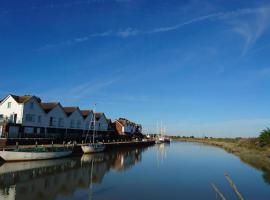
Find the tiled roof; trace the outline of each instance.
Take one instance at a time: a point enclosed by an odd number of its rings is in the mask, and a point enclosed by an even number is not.
[[[40,105],[47,114],[49,112],[56,107],[59,103],[60,102],[48,102],[46,103],[40,103]]]
[[[68,116],[69,116],[79,108],[77,107],[63,107],[64,110]]]
[[[85,118],[89,117],[88,116],[92,111],[93,110],[81,110],[82,116]]]
[[[11,95],[17,103],[24,103],[33,97],[34,96],[28,95],[21,96],[13,95],[11,93],[10,97]]]
[[[95,115],[96,120],[99,120],[100,119],[103,114],[104,116],[104,113],[102,112],[96,112],[94,113]]]
[[[118,119],[120,120],[116,120],[123,126],[124,126],[128,123],[127,122],[126,120]]]
[[[138,126],[137,125],[136,123],[130,121],[130,120],[124,118],[120,118],[117,120],[121,125],[125,126],[126,124],[134,126]]]

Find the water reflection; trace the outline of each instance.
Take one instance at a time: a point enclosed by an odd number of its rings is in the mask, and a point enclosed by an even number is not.
[[[92,186],[92,184],[100,184],[104,178],[105,174],[111,170],[120,171],[129,169],[137,163],[141,161],[142,153],[147,148],[140,148],[136,149],[128,149],[117,151],[102,153],[98,154],[84,155],[80,158],[72,158],[53,160],[29,162],[7,163],[2,164],[0,168],[0,197],[6,199],[18,199],[22,200],[37,199],[55,199],[57,195],[67,196],[71,195],[78,189],[86,189]]]
[[[158,144],[156,145],[157,151],[157,167],[158,167],[162,164],[163,164],[167,156],[167,148],[171,145],[168,143],[160,143],[162,144]]]

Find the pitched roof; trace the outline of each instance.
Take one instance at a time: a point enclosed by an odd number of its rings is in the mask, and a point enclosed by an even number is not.
[[[115,121],[119,122],[121,125],[125,126],[126,124],[136,126],[137,124],[133,122],[132,122],[129,120],[125,118],[119,118],[119,119]]]
[[[94,113],[96,120],[98,120],[103,116],[101,115],[106,115],[102,112],[96,112]]]
[[[120,119],[116,121],[118,122],[123,126],[125,126],[127,124],[127,120]]]
[[[64,110],[67,115],[69,116],[79,108],[77,107],[63,107]]]
[[[44,103],[40,103],[40,105],[46,113],[48,113],[53,109],[60,103],[58,102],[48,102]]]
[[[91,110],[81,110],[82,115],[84,119],[88,117],[88,115],[93,111]]]
[[[13,94],[9,95],[18,103],[24,103],[33,97],[35,96],[27,95],[22,96],[12,95]]]

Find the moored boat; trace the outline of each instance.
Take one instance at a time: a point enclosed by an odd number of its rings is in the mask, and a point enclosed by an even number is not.
[[[95,112],[92,113],[94,113],[93,120],[93,126],[94,128],[92,138],[92,142],[90,143],[81,145],[81,150],[82,148],[83,153],[98,153],[104,151],[106,146],[104,145],[106,144],[102,143],[95,142],[95,138],[96,128],[95,130],[96,125],[95,116]],[[87,142],[88,135],[90,128],[90,124],[91,124],[90,122],[88,132],[86,137],[85,142]]]
[[[0,156],[3,160],[8,161],[22,161],[41,160],[52,159],[64,157],[69,156],[72,152],[72,150],[71,149],[61,148],[24,148],[24,149],[4,150],[0,151]]]
[[[96,153],[101,152],[105,150],[105,144],[101,143],[89,143],[91,144],[86,144],[81,146],[83,152],[86,153]]]

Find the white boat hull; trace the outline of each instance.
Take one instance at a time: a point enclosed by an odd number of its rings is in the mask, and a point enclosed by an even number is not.
[[[2,150],[4,151],[0,151],[0,157],[6,161],[18,161],[41,160],[58,158],[65,157],[71,154],[72,152],[71,150],[56,152],[22,152],[10,151],[6,151]]]
[[[105,145],[103,144],[89,144],[85,145],[82,145],[81,148],[84,154],[85,153],[96,153],[101,152],[105,150]]]

